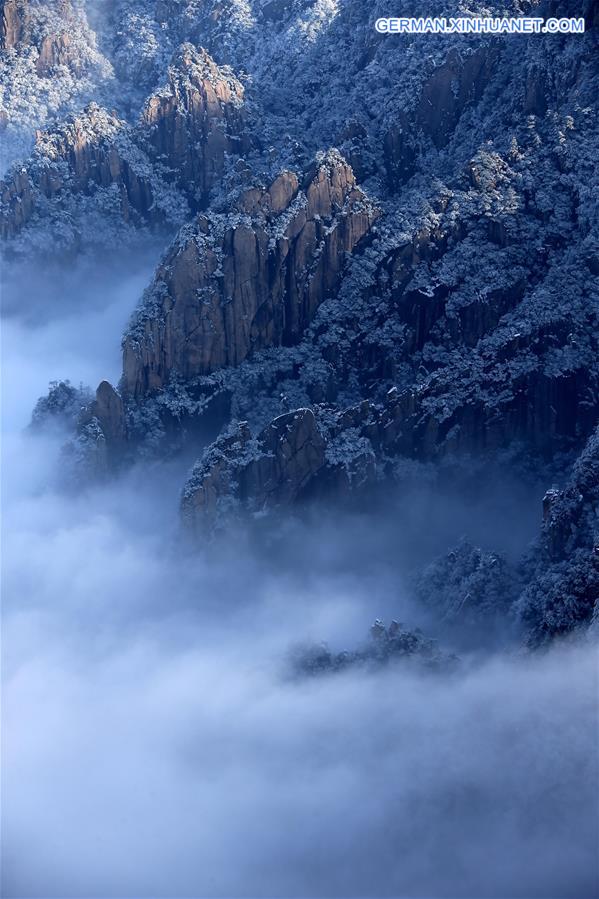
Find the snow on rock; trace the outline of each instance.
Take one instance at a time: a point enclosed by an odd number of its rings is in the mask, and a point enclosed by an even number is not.
[[[330,153],[317,159],[316,167],[305,176],[301,187],[297,174],[284,170],[266,189],[252,188],[242,194],[236,213],[201,215],[192,226],[183,228],[157,272],[154,284],[147,292],[124,340],[124,389],[135,398],[164,387],[173,371],[187,379],[242,362],[254,351],[270,346],[297,342],[323,300],[337,287],[347,255],[353,251],[371,228],[377,212],[357,186],[351,169],[338,154]]]
[[[219,69],[205,52],[184,44],[172,60],[165,87],[147,100],[138,122],[135,126],[93,102],[49,131],[37,133],[33,155],[23,164],[14,165],[0,185],[0,233],[4,239],[12,239],[11,250],[30,253],[38,232],[50,216],[69,217],[72,211],[81,218],[77,244],[94,243],[96,232],[86,226],[86,204],[77,198],[82,196],[94,203],[95,212],[102,212],[103,192],[114,189],[116,202],[110,211],[113,216],[134,224],[146,222],[152,225],[178,224],[205,201],[209,187],[221,178],[228,159],[248,146],[244,136],[243,89],[230,71]],[[28,233],[20,234],[29,224]]]

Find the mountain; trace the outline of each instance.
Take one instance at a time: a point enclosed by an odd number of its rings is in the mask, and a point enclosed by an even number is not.
[[[115,0],[100,7],[73,0],[7,0],[2,4],[3,96],[0,118],[15,157],[1,184],[1,232],[10,264],[110,251],[160,236],[166,249],[123,337],[123,369],[120,384],[101,383],[94,398],[81,397],[69,453],[83,477],[103,477],[139,458],[193,450],[198,458],[182,491],[181,520],[198,541],[232,520],[284,515],[308,503],[348,501],[370,495],[405,476],[406,464],[433,466],[439,477],[453,466],[472,473],[501,463],[546,473],[548,496],[539,538],[517,570],[501,576],[502,614],[518,616],[532,645],[590,623],[599,593],[597,570],[599,371],[598,45],[599,4],[535,0],[507,3],[507,13],[551,16],[584,15],[584,35],[382,35],[374,20],[386,15],[469,15],[473,5],[339,0]],[[461,610],[475,575],[477,609],[495,607],[497,567],[475,548],[461,549],[430,575],[423,592],[449,577],[453,592],[439,602]],[[36,105],[51,80],[53,101]]]

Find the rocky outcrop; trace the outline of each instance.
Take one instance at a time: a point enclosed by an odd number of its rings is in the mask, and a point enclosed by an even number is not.
[[[543,521],[540,538],[522,567],[528,585],[516,603],[516,610],[527,631],[528,642],[533,646],[547,642],[557,636],[567,634],[589,623],[593,615],[599,615],[599,428],[591,437],[573,468],[569,481],[561,488],[551,488],[543,499]]]
[[[75,10],[70,0],[54,0],[51,21],[46,25],[42,17],[42,27],[36,37],[36,44],[38,52],[36,63],[36,73],[41,76],[50,76],[56,67],[61,66],[68,68],[75,77],[81,74],[83,69],[83,61],[80,55],[80,49],[77,45],[77,39],[73,35],[73,29],[80,19],[85,20],[85,14],[80,10]]]
[[[38,76],[49,77],[57,66],[67,67],[75,78],[81,74],[84,64],[77,38],[75,34],[77,27],[86,22],[84,11],[80,8],[74,8],[70,0],[47,0],[43,3],[37,3],[30,0],[2,0],[0,11],[0,49],[5,50],[19,50],[23,48],[34,48],[37,53],[35,60],[35,71]]]
[[[27,0],[2,0],[0,7],[0,48],[3,50],[8,50],[16,48],[26,35],[29,17],[28,6]]]
[[[373,433],[370,404],[364,402],[360,407],[335,414],[323,407],[294,410],[275,419],[255,438],[245,422],[235,426],[223,434],[207,451],[194,468],[184,488],[181,510],[184,522],[192,533],[204,536],[216,527],[225,525],[230,519],[292,506],[311,498],[322,498],[328,495],[338,501],[375,485],[378,473],[373,445],[365,434]]]
[[[58,203],[80,193],[91,195],[100,188],[117,187],[121,216],[127,221],[137,214],[152,221],[161,220],[160,211],[153,206],[154,198],[150,173],[142,158],[136,158],[129,145],[129,129],[125,122],[95,104],[90,104],[81,114],[71,117],[61,126],[50,132],[38,132],[34,154],[26,165],[15,167],[0,184],[0,235],[5,239],[14,237],[33,217],[36,211],[48,200]]]
[[[313,412],[308,409],[300,409],[276,419],[254,440],[245,422],[231,429],[215,443],[203,460],[195,466],[183,493],[182,506],[183,519],[193,532],[203,534],[219,523],[218,518],[232,502],[254,512],[298,501],[305,493],[310,482],[325,464],[325,442],[319,431]]]
[[[124,120],[93,103],[52,130],[37,133],[35,149],[29,160],[11,170],[0,184],[0,236],[6,239],[16,236],[48,200],[67,209],[77,195],[97,196],[97,210],[114,203],[114,194],[105,195],[107,189],[116,190],[118,215],[128,223],[147,222],[154,225],[180,217],[201,204],[208,190],[223,173],[226,159],[249,145],[243,136],[243,88],[228,69],[219,69],[206,53],[185,44],[172,60],[167,86],[147,101],[138,124],[132,127]],[[68,48],[70,39],[66,36],[55,36],[47,54],[60,56],[60,46]]]
[[[36,70],[39,75],[49,76],[56,66],[65,66],[72,70],[74,74],[78,74],[81,68],[78,54],[68,30],[56,34],[48,35],[41,40],[36,63]]]
[[[75,390],[67,383],[51,387],[48,397],[38,401],[31,425],[41,425],[51,412],[54,418],[64,416],[65,412],[57,407],[58,401],[63,407],[68,399],[67,411],[77,411],[74,433],[63,448],[64,469],[62,473],[65,483],[75,486],[108,478],[124,463],[128,447],[125,409],[121,397],[107,381],[101,381],[94,396],[90,391]]]
[[[449,399],[457,395],[444,392],[435,378],[418,389],[390,390],[382,403],[366,400],[341,412],[324,405],[283,416],[283,420],[304,420],[308,413],[315,418],[324,446],[324,462],[313,469],[308,466],[301,494],[339,499],[374,486],[379,479],[393,475],[393,460],[402,457],[428,462],[439,462],[442,458],[489,454],[518,442],[538,452],[554,453],[556,446],[568,447],[579,438],[574,425],[584,421],[589,386],[584,372],[574,372],[571,381],[559,374],[553,378],[538,372],[528,372],[522,382],[510,385],[510,390],[490,376],[487,393],[476,399],[471,390],[463,393],[458,404],[450,408]],[[214,445],[215,455],[209,450],[186,487],[184,509],[195,530],[209,529],[214,523],[218,506],[227,507],[231,497],[242,498],[240,511],[268,507],[262,478],[230,476],[231,471],[238,471],[246,465],[248,447],[256,447],[247,424]],[[286,488],[288,472],[268,464],[268,496],[277,497],[276,505],[295,503],[299,494]],[[281,419],[276,419],[257,439],[260,446],[268,444],[267,436]],[[490,572],[494,575],[503,570],[499,564]],[[475,598],[473,615],[481,603]],[[459,385],[460,372],[454,372],[454,377]],[[472,550],[472,559],[476,560],[478,551]],[[593,419],[592,410],[588,417],[589,426]],[[491,558],[488,570],[496,563]]]
[[[219,68],[204,49],[197,50],[190,44],[184,44],[176,55],[169,69],[167,86],[147,101],[142,112],[140,127],[154,159],[161,160],[176,172],[176,180],[182,188],[192,189],[197,203],[205,199],[210,187],[222,176],[227,155],[237,155],[249,148],[249,139],[244,133],[245,119],[243,110],[244,92],[242,85],[227,68]]]
[[[186,378],[207,374],[227,365],[238,365],[255,350],[296,342],[320,305],[338,283],[348,253],[352,252],[370,229],[376,217],[376,210],[356,185],[352,170],[339,155],[333,152],[321,157],[316,167],[301,182],[293,172],[284,171],[266,188],[246,190],[239,203],[239,212],[225,216],[217,215],[200,216],[192,227],[184,227],[159,269],[153,287],[148,291],[124,341],[124,390],[135,398],[165,386],[173,371]]]
[[[97,419],[107,440],[113,447],[124,442],[126,435],[125,412],[124,405],[121,397],[108,382],[103,380],[97,388],[95,399],[90,408],[91,416]]]

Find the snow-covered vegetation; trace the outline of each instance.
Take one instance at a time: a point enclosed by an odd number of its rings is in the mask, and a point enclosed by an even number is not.
[[[358,0],[185,0],[172,4],[150,0],[125,0],[99,8],[79,0],[64,6],[31,2],[28,21],[4,54],[7,126],[25,142],[42,125],[33,154],[13,169],[4,197],[11,254],[107,250],[112,243],[142,244],[150,230],[177,231],[123,338],[133,348],[160,331],[173,300],[166,287],[176,255],[193,241],[201,258],[210,254],[222,279],[227,235],[257,227],[258,213],[248,213],[242,204],[287,169],[306,183],[328,146],[333,159],[349,162],[369,204],[383,214],[346,260],[340,286],[322,297],[299,339],[259,348],[238,365],[189,378],[174,367],[160,388],[131,397],[123,389],[126,459],[158,458],[194,444],[199,429],[215,436],[223,426],[228,467],[245,466],[247,450],[276,417],[295,409],[312,408],[324,443],[324,464],[356,488],[457,458],[467,466],[509,452],[518,470],[543,469],[563,486],[570,476],[568,467],[593,433],[599,413],[599,216],[595,194],[598,154],[596,24],[593,3],[586,2],[587,32],[583,37],[384,37],[372,28],[377,15],[390,13],[383,3]],[[497,555],[463,544],[424,576],[422,588],[449,617],[474,617],[511,610],[529,625],[531,642],[589,621],[597,591],[588,554],[596,532],[591,513],[581,542],[543,568],[544,535],[530,557],[512,569]],[[306,210],[306,194],[303,188],[279,215],[268,219],[269,253],[281,246]],[[96,469],[102,422],[87,415],[76,438],[78,466],[85,463],[86,446]],[[402,14],[471,14],[460,2],[407,5]],[[485,7],[486,14],[543,10],[540,3]],[[217,442],[198,463],[195,473],[211,471],[222,447]],[[238,514],[233,478],[217,501]],[[226,427],[249,429],[237,456]],[[57,95],[52,101],[36,101],[45,77]],[[73,39],[61,44],[60,14],[68,17]],[[198,130],[197,102],[214,123]],[[56,385],[35,414],[55,407]],[[207,294],[198,292],[194,302],[208,309]],[[22,79],[36,65],[36,78]]]

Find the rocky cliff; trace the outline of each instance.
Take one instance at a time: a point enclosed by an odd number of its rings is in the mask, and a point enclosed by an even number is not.
[[[182,496],[183,520],[200,536],[228,517],[262,515],[319,497],[344,497],[394,478],[406,460],[432,466],[493,464],[500,456],[558,474],[557,499],[533,561],[512,579],[495,560],[472,548],[439,568],[453,582],[448,608],[474,585],[473,614],[485,605],[486,582],[533,590],[518,603],[534,637],[560,632],[549,620],[587,621],[597,585],[579,571],[592,569],[593,515],[569,519],[561,506],[579,515],[570,486],[572,458],[582,453],[599,421],[599,219],[596,195],[599,137],[597,0],[582,3],[586,32],[578,35],[384,36],[374,30],[376,16],[391,14],[380,2],[205,2],[159,2],[136,0],[95,9],[71,2],[73,42],[66,40],[54,0],[45,19],[38,3],[6,0],[2,20],[5,66],[31,66],[84,81],[93,70],[89,21],[97,30],[97,52],[108,63],[92,97],[67,91],[56,122],[39,133],[34,153],[10,171],[2,185],[3,230],[9,254],[131,243],[147,227],[167,229],[171,241],[123,338],[123,378],[117,389],[103,382],[78,419],[77,450],[104,471],[146,452],[160,455],[185,445],[199,457]],[[504,14],[572,15],[567,3],[544,0],[483,11]],[[449,1],[445,15],[467,15],[461,3]],[[441,10],[426,2],[413,13],[439,15]],[[556,575],[546,587],[542,568],[546,559]],[[5,106],[18,126],[17,102]],[[575,526],[581,545],[563,536]],[[567,555],[582,561],[572,570]]]
[[[14,166],[0,184],[0,235],[6,239],[14,238],[31,222],[32,240],[42,220],[70,216],[71,212],[85,212],[85,205],[77,205],[77,197],[83,195],[90,199],[96,212],[103,211],[107,229],[113,216],[128,222],[158,225],[179,220],[204,203],[209,188],[222,176],[226,160],[249,146],[244,137],[243,88],[228,70],[220,70],[204,51],[184,45],[175,55],[168,70],[168,82],[158,93],[148,98],[137,123],[133,125],[94,103],[49,131],[37,132],[34,153],[25,163]],[[93,241],[95,234],[86,235],[86,222],[84,217],[73,239],[79,244]],[[32,252],[26,233],[21,239],[21,246]]]
[[[174,170],[176,180],[181,189],[189,194],[192,207],[205,203],[209,190],[222,177],[227,156],[239,155],[249,149],[250,143],[244,131],[244,89],[229,69],[219,68],[204,49],[197,50],[190,44],[184,44],[177,52],[169,69],[169,80],[166,86],[147,100],[142,111],[139,128],[140,135],[149,147],[152,159]]]
[[[78,51],[77,43],[72,36],[72,32],[82,20],[80,4],[65,0],[57,0],[48,4],[44,10],[44,4],[33,0],[3,0],[0,10],[0,46],[2,50],[15,51],[24,46],[35,47],[36,54],[35,69],[38,75],[46,75],[59,66],[70,68],[76,74],[81,73],[82,61]]]
[[[19,162],[30,153],[36,131],[51,122],[54,116],[64,117],[68,113],[79,112],[84,105],[100,95],[109,95],[115,87],[112,65],[98,47],[97,36],[89,24],[87,14],[88,10],[83,0],[4,0],[0,5],[0,129],[2,135],[2,173],[14,162]]]
[[[352,170],[338,154],[332,152],[320,157],[314,171],[304,176],[302,185],[296,174],[285,170],[266,188],[247,189],[238,202],[238,212],[227,215],[200,216],[194,224],[183,228],[160,268],[125,338],[123,389],[136,398],[165,386],[173,372],[187,379],[227,366],[237,365],[258,349],[297,342],[321,303],[338,285],[347,254],[351,253],[371,228],[377,212],[356,184]]]
[[[3,50],[8,50],[16,48],[25,38],[29,23],[29,15],[28,6],[25,0],[3,0],[0,9],[0,48]]]
[[[204,459],[194,468],[183,494],[182,511],[184,519],[192,529],[200,535],[208,533],[210,528],[218,524],[223,509],[231,512],[235,503],[258,512],[268,507],[299,501],[315,476],[325,465],[325,442],[317,426],[313,412],[308,409],[302,409],[276,418],[257,438],[253,438],[247,424],[243,423],[227,432],[219,438]]]

